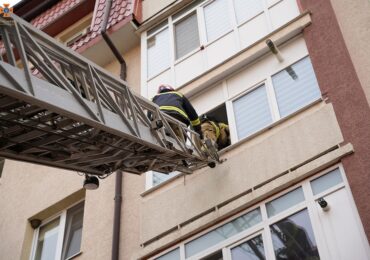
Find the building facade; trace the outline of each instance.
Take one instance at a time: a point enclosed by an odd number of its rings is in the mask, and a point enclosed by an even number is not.
[[[365,0],[348,1],[280,0],[209,0],[79,1],[21,1],[14,9],[17,14],[81,54],[118,76],[121,68],[101,36],[106,5],[110,6],[106,31],[125,59],[127,66],[127,81],[133,90],[149,99],[154,96],[160,83],[170,84],[187,96],[199,113],[213,116],[229,125],[232,144],[219,152],[226,161],[214,168],[203,168],[190,175],[175,172],[168,175],[152,172],[138,176],[123,172],[121,213],[119,235],[119,259],[208,259],[369,259],[370,215],[369,197],[370,169],[370,85],[367,41],[370,37],[368,27],[370,2]],[[118,200],[113,176],[103,179],[98,190],[88,192],[82,188],[82,178],[79,173],[5,159],[0,181],[0,235],[0,259],[110,259],[112,255],[114,208],[114,199]]]

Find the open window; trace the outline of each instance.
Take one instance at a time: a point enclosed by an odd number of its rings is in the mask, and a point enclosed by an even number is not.
[[[217,139],[217,143],[220,151],[230,145],[230,133],[229,129],[225,129],[225,125],[229,126],[225,102],[217,107],[205,113],[201,116],[203,122],[204,118],[206,118],[211,121],[215,123],[219,129],[216,131],[220,131]],[[204,132],[203,134],[205,138],[206,137]]]

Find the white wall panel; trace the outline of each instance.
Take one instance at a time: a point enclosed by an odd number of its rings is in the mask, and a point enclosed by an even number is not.
[[[263,37],[267,34],[268,34],[268,26],[265,13],[262,13],[256,17],[239,27],[240,39],[241,44],[241,48],[244,48],[250,45]]]
[[[236,52],[235,39],[234,34],[235,33],[231,32],[206,47],[205,51],[207,59],[207,67],[210,68],[220,63],[229,57]]]
[[[157,92],[158,86],[161,84],[168,84],[172,85],[170,69],[167,70],[156,77],[149,81],[147,85],[148,87],[147,96],[149,99],[153,97]]]
[[[201,51],[199,51],[194,54],[183,60],[175,65],[175,70],[176,86],[178,87],[202,73],[204,71],[204,67],[203,56]]]
[[[283,69],[287,66],[302,58],[308,54],[307,48],[304,39],[300,38],[281,48],[280,50],[284,58],[284,63],[279,63],[275,56],[271,55],[260,61],[242,70],[231,77],[227,80],[228,92],[230,97],[233,97],[238,94],[262,81],[268,76],[266,75],[272,75]]]
[[[191,101],[194,107],[198,113],[199,115],[203,114],[207,112],[211,109],[225,102],[225,97],[223,93],[222,84],[219,84],[207,89],[206,90],[195,97],[191,98]]]
[[[276,29],[294,18],[299,15],[299,10],[297,5],[296,0],[284,0],[268,9],[270,10],[269,11],[273,28],[274,29]]]
[[[217,0],[212,2],[204,7],[204,16],[207,38],[208,42],[216,39],[227,32],[231,29],[231,20],[229,15],[224,15],[229,13],[229,4],[227,0]]]

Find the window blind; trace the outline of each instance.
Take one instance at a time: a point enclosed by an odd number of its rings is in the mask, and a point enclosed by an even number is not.
[[[286,69],[278,73],[272,77],[273,84],[281,117],[287,116],[308,104],[320,98],[321,94],[309,57],[307,57],[290,66]]]
[[[263,11],[263,1],[259,0],[234,0],[234,2],[236,14],[238,24],[250,19],[259,13]]]
[[[178,59],[185,55],[196,48],[200,45],[197,18],[196,13],[192,13],[192,14],[179,22],[175,24],[175,35],[176,55],[176,59]]]
[[[205,21],[207,36],[207,41],[211,41],[221,36],[227,32],[231,29],[231,25],[229,11],[228,1],[224,0],[216,0],[204,7],[204,13]]]
[[[149,78],[159,73],[170,66],[170,51],[169,32],[168,28],[151,37],[147,41],[147,68],[148,78]]]
[[[264,127],[272,122],[272,117],[269,106],[267,96],[265,84],[261,86],[240,98],[234,101],[233,103],[238,139],[241,139],[255,132]]]

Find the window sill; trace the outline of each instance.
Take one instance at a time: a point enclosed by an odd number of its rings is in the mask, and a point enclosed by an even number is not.
[[[179,178],[184,176],[185,175],[187,174],[181,172],[177,175],[176,175],[169,179],[162,182],[157,185],[150,188],[146,190],[139,195],[142,197],[144,197],[149,194],[155,191]]]
[[[148,77],[146,81],[148,82],[152,80],[162,74],[171,69],[171,67],[169,66],[159,72],[156,73],[149,77]]]
[[[68,258],[64,259],[66,260],[70,260],[74,259],[82,254],[82,251],[79,251],[79,252],[73,255]]]
[[[285,117],[280,119],[269,125],[246,137],[227,147],[218,152],[220,156],[221,156],[225,154],[229,151],[245,143],[267,131],[275,127],[292,118],[306,110],[322,102],[324,98],[319,98],[311,103],[299,109],[293,113]],[[186,175],[185,173],[181,173],[155,186],[148,189],[140,194],[141,197],[144,197],[153,192],[163,187],[177,179]]]
[[[309,109],[310,108],[323,101],[323,98],[320,98],[303,107],[299,109],[291,114],[280,119],[267,126],[248,136],[241,139],[227,147],[219,151],[219,155],[222,155],[231,150],[248,141],[275,127],[276,126],[281,124],[286,121],[287,121],[292,118],[304,111]]]

